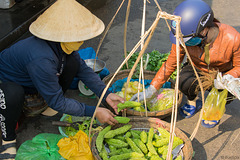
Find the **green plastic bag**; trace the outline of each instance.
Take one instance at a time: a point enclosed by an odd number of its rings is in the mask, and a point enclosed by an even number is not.
[[[227,97],[228,92],[225,88],[223,91],[218,91],[214,86],[208,95],[206,99],[205,104],[203,110],[203,117],[201,117],[205,120],[210,120],[208,121],[215,120],[220,120],[225,112],[226,99]]]
[[[63,159],[59,153],[58,152],[59,148],[57,145],[58,141],[63,137],[62,135],[47,133],[41,133],[33,138],[32,140],[28,140],[23,143],[19,148],[17,152],[15,160],[56,160]]]

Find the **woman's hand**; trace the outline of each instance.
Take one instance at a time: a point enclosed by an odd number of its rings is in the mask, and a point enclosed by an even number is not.
[[[108,123],[110,125],[114,125],[118,123],[118,121],[113,118],[117,115],[115,115],[109,110],[105,108],[99,107],[98,106],[96,113],[96,117],[100,123],[105,124],[103,123]]]
[[[123,103],[126,101],[124,99],[116,94],[112,93],[111,93],[107,96],[106,101],[114,110],[116,114],[118,114],[117,109],[117,104],[119,103]]]

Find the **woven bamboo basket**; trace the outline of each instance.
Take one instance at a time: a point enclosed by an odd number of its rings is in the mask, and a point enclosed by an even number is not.
[[[171,115],[172,111],[172,107],[165,110],[159,111],[148,111],[147,114],[148,116],[153,117],[161,118],[161,119]],[[118,80],[123,79],[127,77],[128,77],[129,73],[130,73],[130,69],[126,70],[122,70],[118,72],[118,73],[113,80],[110,85],[110,86]],[[155,77],[156,73],[157,72],[150,71],[146,71],[145,69],[144,74],[144,79],[152,80]],[[127,112],[127,115],[143,116],[145,115],[144,112],[140,112],[132,109],[127,109],[126,114]],[[180,106],[182,101],[183,95],[181,91],[178,91],[178,101],[177,103],[178,107]],[[111,78],[112,78],[113,74],[111,74],[107,76],[103,79],[103,81],[107,85]],[[171,82],[171,88],[175,89],[174,88],[175,83],[174,80],[170,79],[169,81]]]
[[[132,128],[141,130],[141,128],[146,129],[144,128],[149,128],[149,130],[152,126],[154,129],[161,127],[167,130],[168,131],[170,131],[170,126],[171,124],[165,121],[158,119],[159,118],[148,117],[130,116],[130,121],[131,122],[127,123],[132,125]],[[183,146],[182,151],[183,159],[186,160],[191,160],[193,155],[193,150],[191,141],[180,129],[176,128],[175,129],[175,135],[183,140],[184,144],[184,148]],[[101,160],[101,157],[100,157],[96,147],[96,139],[98,135],[98,133],[95,133],[92,138],[91,144],[91,148],[93,156],[94,156],[95,160]],[[112,127],[112,129],[116,129],[126,124],[117,124]],[[107,126],[108,125],[104,125],[103,128]]]

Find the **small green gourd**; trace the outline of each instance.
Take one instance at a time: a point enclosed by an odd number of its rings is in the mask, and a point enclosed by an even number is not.
[[[139,153],[143,154],[143,153],[139,147],[138,149],[138,147],[133,141],[133,140],[128,137],[126,137],[126,140],[129,145],[133,151]]]
[[[104,160],[108,160],[108,154],[103,144],[102,145],[102,151],[99,153],[100,157]]]
[[[157,155],[152,155],[150,159],[151,160],[164,160],[162,158]]]
[[[104,136],[104,138],[112,138],[117,135],[122,134],[128,131],[132,126],[133,125],[128,124],[126,125],[125,125],[121,127],[114,130],[111,130],[107,132]]]
[[[158,148],[168,144],[169,143],[169,139],[165,138],[161,138],[163,139],[158,140],[157,139],[155,144],[152,144],[156,147],[158,147]]]
[[[125,139],[122,134],[121,135],[117,135],[112,138],[117,139],[119,139],[123,141],[125,141]]]
[[[130,138],[132,135],[130,131],[129,131],[125,134],[125,138],[128,137]],[[126,139],[125,140],[126,140]]]
[[[131,133],[133,138],[140,139],[140,135],[135,132],[132,130],[130,130]]]
[[[127,148],[122,148],[122,153],[128,153],[132,152],[132,150]]]
[[[117,105],[118,109],[118,113],[119,112],[124,109],[126,108],[130,108],[139,107],[141,106],[141,103],[140,102],[130,101],[125,101],[124,103],[120,103]]]
[[[132,152],[130,153],[126,153],[118,155],[113,156],[108,159],[110,160],[123,160],[133,158],[140,158],[144,156],[145,155],[136,152]]]
[[[139,135],[140,135],[142,131],[133,129],[131,131]]]
[[[144,154],[147,154],[148,152],[148,150],[145,144],[139,139],[133,139],[133,141],[141,150]]]
[[[110,125],[106,127],[101,131],[100,131],[96,139],[96,147],[99,153],[100,151],[101,153],[103,141],[104,139],[104,135],[111,129],[111,125]]]
[[[115,147],[111,145],[109,145],[109,149],[111,153],[112,152],[118,149],[115,148],[117,147]]]
[[[154,129],[151,127],[149,131],[148,136],[147,147],[150,153],[154,155],[157,155],[157,153],[152,143],[152,141],[154,133]]]
[[[118,155],[122,153],[122,149],[118,149],[114,151],[109,153],[109,157],[110,156]]]
[[[121,140],[117,139],[105,139],[105,141],[109,144],[107,145],[111,145],[117,148],[121,148],[129,146],[127,145],[129,144]]]
[[[130,120],[131,119],[127,117],[115,116],[114,119],[115,119],[119,122],[117,123],[127,124]]]
[[[160,127],[159,126],[158,131],[161,135],[161,137],[164,137],[169,139],[170,135],[170,133],[166,130],[163,128]]]
[[[140,134],[140,138],[142,142],[146,144],[147,142],[147,137],[148,137],[146,132],[144,131],[143,130]]]

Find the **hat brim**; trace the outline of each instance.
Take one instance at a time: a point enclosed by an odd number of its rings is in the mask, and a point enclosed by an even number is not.
[[[87,40],[95,37],[99,35],[104,31],[105,27],[104,23],[97,17],[93,14],[85,7],[75,0],[58,0],[52,5],[42,14],[30,25],[29,30],[33,35],[39,38],[50,41],[59,42],[78,42]]]
[[[176,44],[176,38],[172,31],[170,31],[169,37],[171,42],[174,44]],[[187,38],[183,38],[184,42],[186,42],[192,38],[193,37],[185,37]]]

